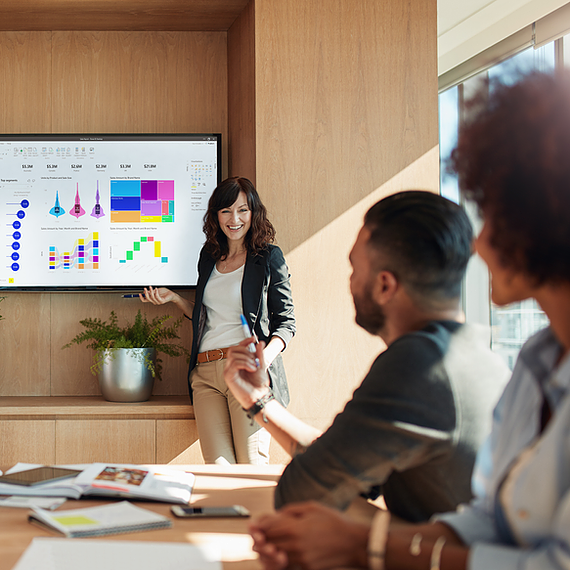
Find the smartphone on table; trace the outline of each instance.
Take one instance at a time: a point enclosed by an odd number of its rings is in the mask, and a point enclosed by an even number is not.
[[[242,517],[249,517],[250,513],[246,508],[240,505],[236,505],[220,507],[187,507],[175,505],[171,507],[171,511],[176,517],[185,518],[209,518]]]

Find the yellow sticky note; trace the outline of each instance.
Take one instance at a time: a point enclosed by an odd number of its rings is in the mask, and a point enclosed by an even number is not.
[[[98,522],[85,516],[67,516],[53,517],[57,522],[65,526],[82,525],[94,525],[98,524]]]

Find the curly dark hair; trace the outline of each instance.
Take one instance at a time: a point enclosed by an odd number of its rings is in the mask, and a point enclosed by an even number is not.
[[[501,263],[532,278],[538,284],[570,281],[570,73],[558,71],[552,74],[534,72],[523,77],[512,86],[489,82],[470,102],[471,117],[461,130],[457,147],[452,153],[451,167],[459,176],[460,185],[467,198],[475,202],[483,218],[489,223],[491,244],[499,254]]]
[[[252,215],[250,228],[245,237],[245,243],[248,253],[258,253],[275,240],[275,229],[267,217],[267,211],[251,181],[246,178],[238,176],[225,179],[217,186],[209,200],[207,211],[204,217],[203,230],[206,237],[205,247],[208,252],[216,261],[225,258],[229,251],[227,238],[220,227],[218,219],[218,212],[233,205],[238,198],[240,192],[244,192],[247,198],[247,203]]]

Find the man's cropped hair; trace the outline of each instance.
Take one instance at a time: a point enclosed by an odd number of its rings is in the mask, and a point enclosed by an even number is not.
[[[375,271],[390,270],[408,291],[426,301],[443,301],[459,298],[461,285],[472,250],[473,232],[472,226],[464,210],[453,202],[431,192],[412,190],[390,195],[372,206],[365,216],[365,227],[371,231],[369,242],[372,265]]]

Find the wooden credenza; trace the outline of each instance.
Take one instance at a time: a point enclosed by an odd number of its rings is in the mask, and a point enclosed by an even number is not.
[[[186,396],[152,396],[149,401],[138,403],[115,403],[106,401],[100,396],[85,397],[0,397],[0,469],[4,470],[18,462],[54,464],[102,462],[180,464],[203,464],[193,410]]]

